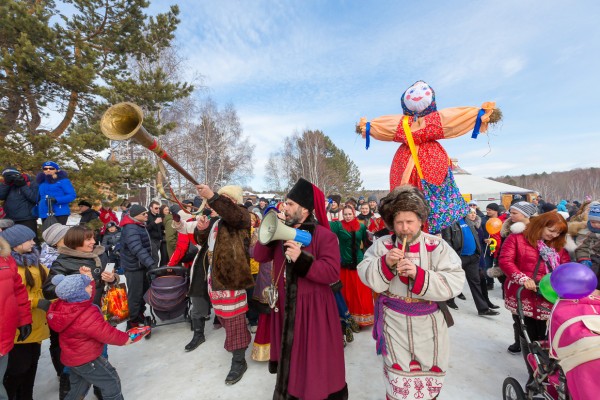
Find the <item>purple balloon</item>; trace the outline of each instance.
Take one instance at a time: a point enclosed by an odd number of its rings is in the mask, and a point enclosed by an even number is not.
[[[566,299],[579,299],[587,296],[595,290],[598,282],[596,275],[590,268],[582,264],[573,262],[562,264],[555,269],[550,276],[550,280],[552,287],[561,298]]]

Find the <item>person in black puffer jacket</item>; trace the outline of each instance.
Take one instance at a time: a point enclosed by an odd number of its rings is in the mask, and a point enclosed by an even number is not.
[[[120,243],[121,247],[120,252],[120,265],[123,269],[127,280],[128,290],[127,296],[130,314],[127,329],[144,323],[144,318],[145,304],[143,296],[149,287],[149,283],[146,273],[155,266],[155,261],[152,256],[152,249],[149,235],[145,227],[145,223],[148,219],[148,211],[145,207],[136,204],[131,207],[128,215],[124,216],[121,222],[122,230]]]
[[[0,183],[0,200],[4,200],[4,210],[6,214],[5,218],[13,220],[17,224],[24,225],[31,229],[36,234],[35,241],[39,246],[39,241],[37,237],[37,216],[33,216],[32,209],[36,206],[38,199],[38,183],[30,176],[22,173],[14,167],[7,167],[2,171],[2,175],[4,182]]]

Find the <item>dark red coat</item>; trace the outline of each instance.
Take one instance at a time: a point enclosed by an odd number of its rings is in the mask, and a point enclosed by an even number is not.
[[[277,380],[273,399],[287,399],[291,396],[304,399],[347,398],[343,343],[337,306],[333,291],[330,285],[340,280],[340,251],[336,235],[325,227],[305,224],[299,227],[312,233],[312,241],[307,247],[303,247],[301,255],[294,263],[285,263],[282,242],[278,241],[268,245],[257,243],[254,249],[254,259],[261,263],[273,261],[273,277],[277,282],[279,294],[277,303],[278,311],[272,310],[270,331],[271,341],[269,369],[272,373],[278,363]],[[283,267],[286,271],[284,280]],[[345,391],[346,397],[341,396]]]
[[[13,348],[15,337],[15,333],[18,327],[32,323],[31,307],[27,291],[18,272],[18,269],[15,261],[10,255],[10,248],[7,242],[0,238],[0,342],[0,356],[4,356]]]
[[[504,281],[505,295],[505,307],[516,315],[517,309],[516,293],[518,289],[529,277],[539,282],[544,275],[551,272],[545,262],[541,260],[536,276],[532,277],[539,258],[539,253],[537,248],[532,247],[522,234],[511,234],[504,240],[501,254],[499,260],[499,266],[508,278]],[[540,320],[547,320],[550,314],[550,312],[539,307],[544,307],[551,311],[553,305],[544,299],[540,294],[527,290],[523,290],[521,296],[523,307],[524,315],[530,317]],[[569,262],[570,258],[566,250],[562,249],[559,253],[560,260],[560,264]]]
[[[94,360],[100,356],[105,344],[124,345],[129,341],[129,334],[118,330],[105,321],[99,307],[93,304],[91,299],[83,302],[69,303],[59,299],[50,306],[47,316],[50,328],[58,332],[61,351],[61,362],[68,367],[79,366]]]

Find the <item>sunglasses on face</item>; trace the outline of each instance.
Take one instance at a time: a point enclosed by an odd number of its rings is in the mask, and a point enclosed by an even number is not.
[[[51,167],[44,167],[43,170],[57,170],[55,168]]]

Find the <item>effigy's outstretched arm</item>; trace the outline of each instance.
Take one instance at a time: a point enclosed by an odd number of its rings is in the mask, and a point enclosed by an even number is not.
[[[375,118],[369,122],[369,135],[375,139],[383,141],[393,141],[395,136],[398,125],[403,115],[401,113],[396,115],[388,115]],[[357,128],[363,138],[366,138],[368,120],[364,117],[360,119],[360,120]]]
[[[444,138],[448,139],[458,137],[473,131],[477,121],[480,110],[484,110],[480,118],[481,122],[479,132],[483,133],[487,131],[489,120],[490,122],[490,117],[495,107],[495,102],[484,102],[481,107],[456,107],[443,109],[439,111],[442,126],[444,133]]]

